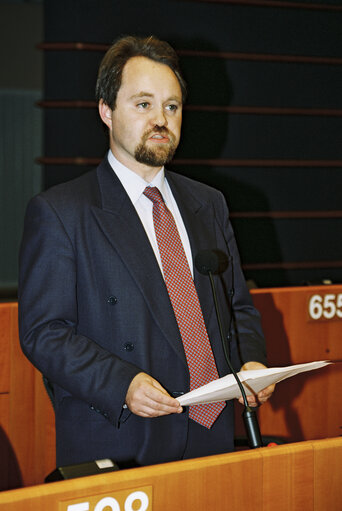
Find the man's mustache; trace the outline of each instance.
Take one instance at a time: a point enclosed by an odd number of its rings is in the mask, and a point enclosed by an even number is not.
[[[152,129],[150,130],[145,132],[143,136],[143,140],[146,141],[151,135],[159,133],[161,136],[168,136],[171,141],[173,141],[175,138],[173,134],[169,129],[165,127],[161,127],[157,125]]]

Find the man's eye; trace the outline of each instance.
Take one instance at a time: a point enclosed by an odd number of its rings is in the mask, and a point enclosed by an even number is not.
[[[174,104],[171,104],[167,106],[167,110],[174,112],[175,111],[178,109],[178,106]]]
[[[148,102],[142,102],[137,105],[137,106],[142,109],[144,109],[148,108],[149,104]]]

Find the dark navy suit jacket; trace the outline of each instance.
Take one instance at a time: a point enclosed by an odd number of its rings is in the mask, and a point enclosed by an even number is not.
[[[19,308],[20,339],[23,351],[31,361],[54,385],[57,444],[57,465],[64,465],[107,457],[118,461],[133,460],[140,465],[182,459],[188,433],[188,412],[150,419],[138,417],[123,407],[128,386],[135,375],[143,371],[154,377],[171,393],[189,392],[189,374],[179,332],[161,272],[141,222],[129,198],[108,162],[104,160],[97,169],[77,179],[50,189],[31,200],[27,210],[20,257]],[[217,249],[231,255],[231,263],[222,275],[214,276],[226,332],[230,324],[229,297],[234,285],[233,303],[239,340],[235,334],[229,348],[237,370],[245,361],[254,360],[265,363],[264,343],[258,314],[253,306],[241,271],[238,254],[224,199],[221,193],[207,186],[167,171],[166,176],[178,205],[189,236],[193,257],[202,249]],[[195,268],[194,278],[220,376],[229,373],[223,354],[208,276],[200,275]],[[208,453],[198,448],[198,456],[231,449],[233,430],[232,406],[228,405],[223,413],[215,437],[215,447]]]

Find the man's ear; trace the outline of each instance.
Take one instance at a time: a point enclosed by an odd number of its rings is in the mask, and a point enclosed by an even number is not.
[[[99,112],[101,119],[108,128],[111,129],[112,127],[112,109],[101,99],[98,106]]]

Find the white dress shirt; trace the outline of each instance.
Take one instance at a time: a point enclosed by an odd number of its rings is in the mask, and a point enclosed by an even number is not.
[[[108,160],[111,166],[124,188],[137,212],[142,223],[154,252],[160,268],[163,274],[161,259],[155,234],[153,219],[153,202],[143,194],[146,186],[157,187],[162,195],[165,203],[173,216],[183,245],[190,269],[193,277],[193,265],[192,256],[189,239],[181,216],[177,205],[165,176],[164,167],[156,175],[152,182],[148,183],[136,173],[126,167],[118,161],[109,149],[108,156]]]

